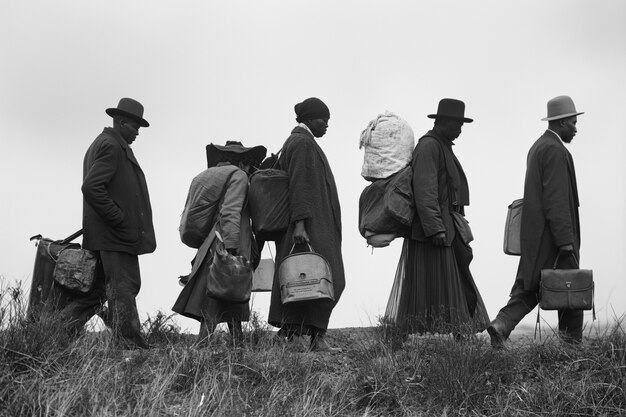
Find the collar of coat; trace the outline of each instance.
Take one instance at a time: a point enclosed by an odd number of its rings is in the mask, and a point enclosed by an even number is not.
[[[133,152],[129,145],[116,130],[111,127],[106,127],[103,132],[115,139],[125,152],[128,159],[139,168],[139,164],[135,157]]]
[[[314,136],[311,131],[302,127],[298,125],[293,129],[291,133],[293,134],[295,133],[306,134],[314,138]]]

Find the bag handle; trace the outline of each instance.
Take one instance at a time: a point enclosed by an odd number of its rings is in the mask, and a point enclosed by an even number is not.
[[[310,252],[316,253],[312,248],[309,242],[304,242],[306,243],[299,243],[299,245],[306,244],[308,247]],[[296,243],[294,242],[288,255],[290,255],[292,254],[294,249],[296,245]]]
[[[553,265],[553,269],[556,270],[559,259],[562,253],[561,254],[560,250],[556,257],[555,261]],[[575,255],[574,252],[569,252],[569,254],[573,257],[575,262],[576,268],[580,268],[579,265],[578,260]]]

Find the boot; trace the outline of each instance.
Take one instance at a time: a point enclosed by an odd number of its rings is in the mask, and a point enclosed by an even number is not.
[[[309,350],[315,352],[331,352],[329,353],[338,352],[343,351],[339,348],[331,347],[328,343],[325,337],[325,330],[316,329],[311,331],[311,342]]]

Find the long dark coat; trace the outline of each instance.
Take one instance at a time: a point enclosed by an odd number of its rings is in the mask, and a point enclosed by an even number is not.
[[[469,205],[469,189],[466,177],[451,148],[452,142],[440,137],[433,131],[428,131],[419,141],[413,153],[412,161],[413,177],[413,189],[416,212],[411,231],[411,239],[423,242],[430,242],[432,236],[440,232],[446,232],[445,246],[450,246],[456,233],[451,215],[452,206],[454,202],[463,214],[464,206]]]
[[[341,250],[342,231],[340,206],[334,176],[324,153],[311,134],[303,127],[296,127],[284,144],[279,162],[280,168],[289,173],[289,200],[291,221],[288,230],[277,242],[276,266],[280,265],[281,260],[288,255],[292,247],[292,238],[295,221],[304,220],[312,248],[328,261],[332,270],[335,301],[321,300],[303,302],[290,305],[282,305],[281,301],[277,266],[273,285],[268,322],[277,328],[286,325],[303,329],[303,333],[308,333],[311,326],[323,330],[327,329],[330,316],[345,287],[344,269]]]
[[[145,176],[127,142],[113,128],[105,128],[88,149],[84,158],[82,191],[84,199],[83,208],[83,245],[86,249],[124,252],[137,255],[152,252],[157,248],[152,220],[152,211]]]
[[[548,130],[535,142],[528,153],[524,192],[524,198],[520,237],[521,243],[521,255],[517,278],[523,278],[525,290],[534,291],[538,289],[541,269],[551,267],[558,253],[558,246],[573,244],[575,255],[579,257],[580,240],[579,203],[575,171],[572,156],[555,133]]]

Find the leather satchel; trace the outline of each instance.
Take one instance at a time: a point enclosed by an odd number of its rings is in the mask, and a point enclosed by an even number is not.
[[[309,250],[308,252],[293,253],[295,243],[292,247],[289,255],[285,257],[279,266],[279,280],[282,304],[313,300],[324,299],[334,300],[334,291],[332,273],[329,263],[319,254],[314,251],[311,246],[307,243]]]
[[[453,210],[451,214],[454,222],[454,226],[457,233],[463,242],[467,245],[474,240],[473,234],[470,227],[469,223],[463,214],[455,210]]]
[[[92,288],[95,280],[98,258],[94,252],[81,248],[66,247],[59,252],[55,267],[53,273],[54,280],[63,287],[69,290],[87,294]]]
[[[206,293],[210,297],[234,303],[244,303],[248,302],[251,296],[252,282],[253,271],[249,261],[245,257],[231,255],[225,248],[221,235],[216,231],[215,233],[216,237],[214,245],[214,250],[212,262],[208,274]]]
[[[520,256],[521,254],[521,246],[520,239],[521,223],[523,203],[523,199],[516,199],[508,207],[507,217],[505,225],[503,249],[505,254],[509,255]]]
[[[592,270],[580,269],[556,269],[560,254],[559,254],[554,263],[553,268],[541,270],[540,296],[540,308],[544,310],[558,310],[562,309],[575,310],[590,310],[594,309],[594,284]]]

